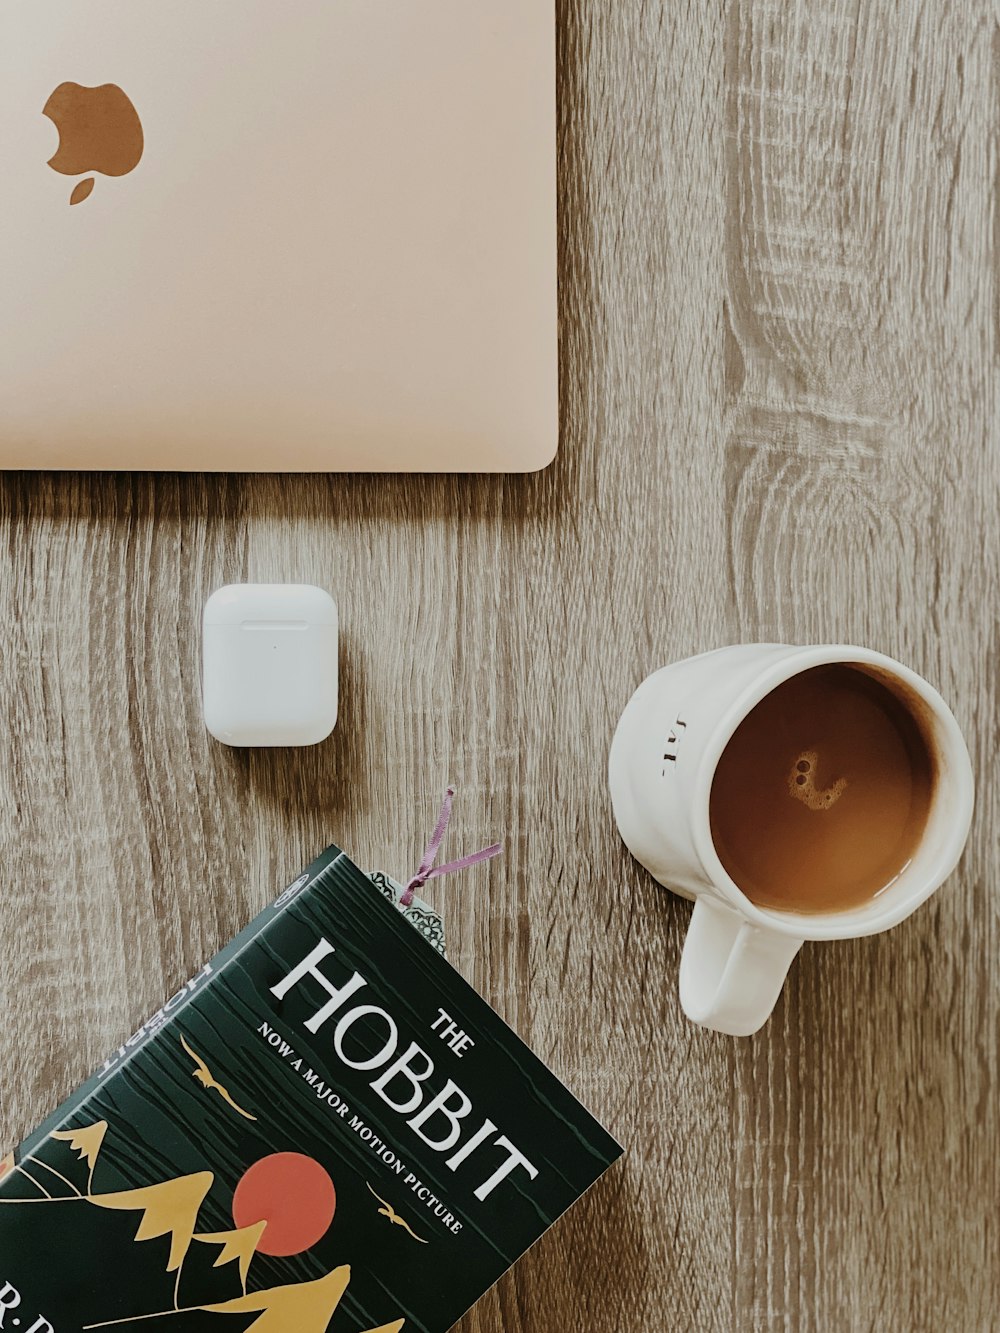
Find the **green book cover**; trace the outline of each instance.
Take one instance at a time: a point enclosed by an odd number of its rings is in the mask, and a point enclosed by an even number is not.
[[[406,918],[341,851],[331,848],[104,1065],[98,1074],[0,1166],[0,1331],[74,1333],[98,1328],[223,1333],[444,1333],[622,1153],[617,1144]]]

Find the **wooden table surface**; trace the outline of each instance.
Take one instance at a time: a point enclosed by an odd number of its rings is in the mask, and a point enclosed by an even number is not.
[[[0,1137],[22,1135],[327,842],[336,839],[364,865],[404,873],[415,865],[448,779],[460,788],[451,849],[506,839],[504,860],[432,891],[449,920],[455,962],[626,1144],[629,1156],[460,1326],[462,1333],[788,1329],[973,1331],[1000,1328],[998,1049],[998,509],[1000,12],[990,5],[889,0],[565,0],[559,5],[563,450],[554,467],[532,478],[232,478],[7,476],[0,484],[0,698],[5,712],[0,795]],[[682,1019],[676,993],[679,951],[690,912],[631,863],[613,828],[604,772],[611,729],[634,686],[657,665],[728,642],[858,641],[904,659],[941,688],[967,732],[980,786],[977,818],[961,869],[935,901],[886,937],[803,949],[770,1025],[751,1041],[707,1035]],[[209,741],[200,720],[198,619],[205,595],[224,581],[309,580],[334,589],[343,613],[343,713],[332,742],[299,752],[231,752]]]

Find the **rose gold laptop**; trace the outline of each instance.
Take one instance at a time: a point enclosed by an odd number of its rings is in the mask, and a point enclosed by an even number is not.
[[[554,23],[552,0],[19,0],[5,14],[0,60],[0,467],[18,468],[232,471],[527,471],[549,463],[557,446]]]

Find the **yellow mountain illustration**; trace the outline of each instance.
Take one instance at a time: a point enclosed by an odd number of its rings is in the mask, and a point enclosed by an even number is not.
[[[342,1266],[317,1281],[278,1288],[249,1295],[217,1305],[201,1306],[205,1312],[231,1314],[262,1312],[261,1317],[247,1327],[246,1333],[308,1333],[326,1333],[331,1318],[350,1282],[350,1267]]]
[[[39,1181],[29,1174],[23,1165],[18,1163],[16,1152],[12,1151],[0,1160],[0,1184],[6,1178],[16,1172],[33,1185],[46,1201],[54,1201],[52,1196]],[[2,1200],[6,1204],[16,1205],[25,1202],[35,1202],[34,1199],[26,1201],[18,1199]]]
[[[101,1329],[196,1312],[227,1314],[244,1314],[259,1313],[260,1317],[246,1327],[245,1333],[326,1333],[331,1318],[337,1309],[350,1281],[351,1271],[349,1266],[342,1266],[316,1281],[252,1293],[226,1302],[133,1316],[84,1326],[89,1330]],[[368,1331],[371,1333],[402,1333],[406,1319],[400,1319]]]
[[[100,1121],[88,1127],[73,1130],[53,1132],[52,1139],[68,1142],[72,1151],[78,1152],[80,1159],[87,1162],[90,1172],[88,1191],[92,1188],[94,1170],[108,1130],[108,1122]]]
[[[214,1175],[210,1172],[202,1172],[139,1189],[89,1196],[89,1202],[104,1209],[124,1211],[142,1211],[144,1215],[135,1238],[139,1242],[167,1235],[172,1238],[167,1272],[179,1272],[194,1236],[198,1214],[214,1182]]]
[[[267,1223],[263,1221],[245,1228],[222,1233],[195,1234],[192,1240],[201,1244],[222,1246],[221,1251],[213,1266],[219,1268],[238,1260],[242,1287],[245,1294],[249,1269],[266,1227]]]

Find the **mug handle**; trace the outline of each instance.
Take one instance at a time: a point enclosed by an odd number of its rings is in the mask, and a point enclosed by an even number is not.
[[[680,969],[680,1001],[686,1016],[699,1025],[733,1036],[748,1036],[759,1030],[771,1014],[790,965],[804,941],[751,924],[736,911],[704,895],[695,902],[692,920],[683,948]]]

